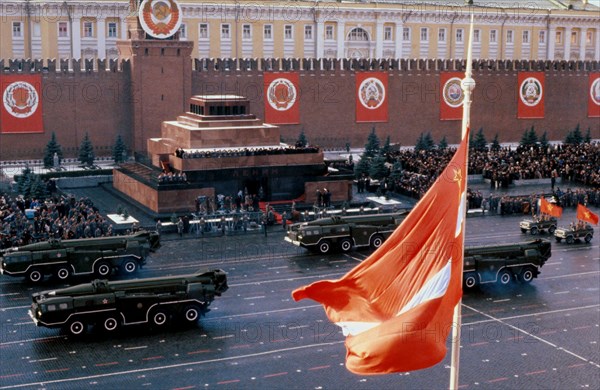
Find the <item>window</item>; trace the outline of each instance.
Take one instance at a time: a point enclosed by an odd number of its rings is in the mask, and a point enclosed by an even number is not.
[[[327,25],[325,28],[325,39],[328,40],[333,40],[334,38],[333,30],[333,26],[331,25]]]
[[[441,42],[445,42],[446,40],[446,29],[444,28],[440,28],[438,31],[438,41]]]
[[[272,40],[272,25],[268,24],[265,24],[263,30],[264,39],[268,40]]]
[[[463,29],[460,28],[456,30],[456,42],[458,43],[462,43],[463,41]]]
[[[356,27],[351,30],[348,36],[348,40],[351,41],[367,41],[369,40],[367,32],[363,29],[359,27]]]
[[[562,31],[556,31],[556,33],[555,40],[557,44],[562,44],[563,39],[562,38]]]
[[[512,44],[513,42],[513,31],[511,30],[507,30],[506,37],[506,43],[508,44]]]
[[[209,37],[208,28],[208,24],[202,23],[200,24],[199,25],[199,38],[202,39],[206,39]]]
[[[59,22],[58,25],[58,37],[68,37],[68,26],[67,22]]]
[[[244,24],[242,27],[242,39],[244,39],[248,40],[252,38],[251,31],[251,25],[249,24]]]
[[[590,45],[594,43],[593,40],[593,32],[591,31],[587,31],[586,36],[586,45]]]
[[[88,21],[89,22],[84,22],[84,37],[93,37],[93,32],[94,34],[93,27],[93,23]]]
[[[230,25],[228,24],[221,24],[221,39],[230,39]]]
[[[108,25],[108,31],[107,29],[108,37],[111,38],[116,38],[117,36],[117,23],[113,22],[109,22]],[[180,26],[183,28],[184,26],[185,25]],[[184,37],[183,34],[182,37]]]
[[[22,24],[19,22],[13,22],[12,25],[12,36],[15,37],[21,37],[22,35]]]
[[[526,30],[522,32],[522,43],[525,44],[529,44],[529,31]]]
[[[476,43],[480,43],[480,31],[479,29],[475,29],[473,32],[473,42]]]
[[[541,44],[545,44],[546,38],[546,31],[540,31],[539,34],[539,43]]]
[[[187,37],[187,25],[184,23],[183,22],[180,26],[179,31],[179,35],[180,39],[186,39]]]
[[[571,44],[577,44],[578,42],[578,32],[576,31],[572,31],[571,34]]]
[[[287,40],[292,40],[293,38],[293,32],[292,25],[285,25],[284,28],[284,39]]]
[[[313,26],[311,25],[305,25],[304,28],[304,39],[307,40],[312,40],[313,38]]]
[[[392,39],[392,27],[388,26],[385,26],[384,29],[384,41],[391,41]]]
[[[489,34],[490,43],[496,43],[497,41],[497,30],[490,30],[490,36]]]
[[[403,41],[410,41],[410,32],[411,32],[409,27],[404,27],[403,30]]]
[[[423,42],[428,41],[428,28],[425,27],[420,29],[420,41]]]

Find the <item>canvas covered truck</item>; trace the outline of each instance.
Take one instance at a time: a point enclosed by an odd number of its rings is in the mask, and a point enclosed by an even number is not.
[[[532,241],[507,244],[500,244],[466,247],[464,252],[463,283],[466,288],[472,288],[480,284],[492,283],[507,285],[515,280],[525,283],[531,282],[540,272],[542,267],[551,254],[551,241],[538,239]]]
[[[56,290],[33,293],[29,315],[36,325],[51,328],[62,328],[68,333],[75,336],[85,333],[90,325],[109,333],[116,331],[121,326],[140,324],[148,324],[155,328],[161,328],[173,321],[188,323],[194,323],[209,311],[209,307],[213,300],[228,289],[226,273],[218,269],[187,275],[115,281],[110,281],[97,279],[91,282]]]
[[[46,275],[54,275],[60,280],[65,281],[74,275],[94,275],[101,278],[108,278],[114,270],[118,270],[125,274],[133,274],[144,264],[149,253],[160,247],[159,233],[143,231],[131,235],[65,240],[51,240],[8,249],[1,253],[0,262],[0,274],[25,277],[29,281],[35,283],[41,282]]]
[[[368,247],[377,248],[381,246],[408,214],[408,210],[396,213],[349,216],[332,216],[295,224],[289,225],[285,241],[304,248],[324,254],[337,250],[346,252],[355,247]]]

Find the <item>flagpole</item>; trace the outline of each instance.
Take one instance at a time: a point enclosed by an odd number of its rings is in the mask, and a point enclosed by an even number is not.
[[[472,100],[471,93],[475,87],[475,82],[472,76],[472,44],[474,25],[474,14],[471,15],[469,34],[469,43],[467,53],[465,77],[461,82],[461,86],[464,94],[463,105],[463,112],[461,140],[467,136],[467,132],[470,127],[470,108]],[[462,298],[454,308],[452,335],[452,345],[450,375],[450,382],[449,386],[450,390],[457,390],[459,386],[460,341],[461,335],[461,325],[462,321],[461,314],[461,308]],[[463,216],[462,239],[462,246],[464,249],[465,235],[465,225],[467,208],[465,207],[465,215]],[[467,171],[465,175],[465,189],[467,188],[468,172],[468,149],[469,139],[466,140],[467,148],[467,152],[466,163]],[[462,263],[464,254],[462,252],[460,260]],[[461,274],[462,272],[462,264],[461,265]]]

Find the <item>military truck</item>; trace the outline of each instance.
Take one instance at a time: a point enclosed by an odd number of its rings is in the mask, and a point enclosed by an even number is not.
[[[408,214],[408,210],[398,213],[394,213],[350,216],[331,216],[317,219],[313,221],[292,224],[288,229],[285,241],[323,254],[329,253],[336,249],[346,252],[355,247],[368,247],[379,248]]]
[[[553,217],[544,217],[540,218],[536,217],[533,219],[526,219],[520,222],[520,228],[522,233],[530,232],[531,235],[536,235],[543,232],[547,231],[549,234],[553,234],[557,227],[557,218]]]
[[[133,274],[144,264],[149,253],[160,247],[159,233],[143,231],[131,235],[65,240],[51,240],[8,249],[1,253],[0,264],[0,273],[12,276],[23,276],[29,281],[35,283],[41,282],[45,275],[55,275],[60,281],[65,281],[74,275],[94,275],[101,278],[107,278],[117,269],[126,274]]]
[[[466,247],[464,252],[463,283],[465,288],[472,288],[480,284],[495,283],[506,286],[514,280],[529,284],[539,274],[542,267],[551,254],[551,244],[549,240],[538,239],[532,241],[508,244],[477,246]]]
[[[556,241],[560,243],[564,238],[567,244],[571,244],[582,239],[587,243],[591,241],[593,237],[594,231],[593,227],[588,224],[584,224],[579,226],[560,227],[555,230],[554,234]]]
[[[137,324],[148,324],[156,328],[163,328],[172,321],[179,321],[187,323],[194,323],[209,311],[209,307],[215,297],[220,295],[228,289],[226,273],[219,269],[187,275],[114,281],[96,279],[92,282],[55,290],[36,293],[32,294],[32,303],[28,314],[36,325],[51,328],[61,328],[73,336],[83,335],[91,325],[109,333],[115,332],[119,327]]]

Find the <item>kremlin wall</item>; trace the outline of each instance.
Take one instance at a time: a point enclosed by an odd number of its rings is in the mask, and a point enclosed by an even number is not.
[[[435,142],[446,136],[448,143],[457,143],[460,131],[460,120],[440,120],[440,73],[447,71],[464,71],[464,60],[404,60],[268,59],[196,59],[186,63],[187,53],[180,53],[180,48],[167,48],[151,54],[148,60],[162,56],[180,57],[175,61],[159,63],[150,74],[142,68],[135,69],[130,60],[61,61],[0,60],[1,75],[24,74],[42,74],[42,104],[44,133],[0,133],[0,155],[2,160],[40,159],[53,131],[66,157],[75,156],[85,133],[89,134],[98,156],[109,155],[117,135],[121,135],[129,147],[142,155],[146,153],[146,139],[160,136],[161,122],[173,119],[189,109],[187,100],[194,95],[232,94],[246,97],[250,102],[250,111],[264,120],[263,72],[298,72],[300,124],[279,125],[282,141],[293,144],[302,130],[311,144],[327,148],[362,147],[374,126],[380,139],[390,136],[392,142],[412,146],[421,132],[430,132]],[[549,140],[562,140],[578,123],[583,131],[591,130],[592,138],[600,138],[600,119],[588,116],[589,75],[600,71],[600,63],[596,61],[544,61],[474,60],[473,76],[477,84],[473,99],[471,122],[473,129],[482,129],[489,142],[497,132],[500,142],[518,142],[526,128],[534,126],[539,136],[545,131]],[[373,123],[356,123],[355,106],[355,72],[382,71],[388,74],[389,117],[387,122]],[[543,71],[545,75],[545,117],[538,119],[517,119],[518,71]],[[142,106],[143,130],[136,141],[132,128]],[[173,67],[168,64],[186,64]]]

